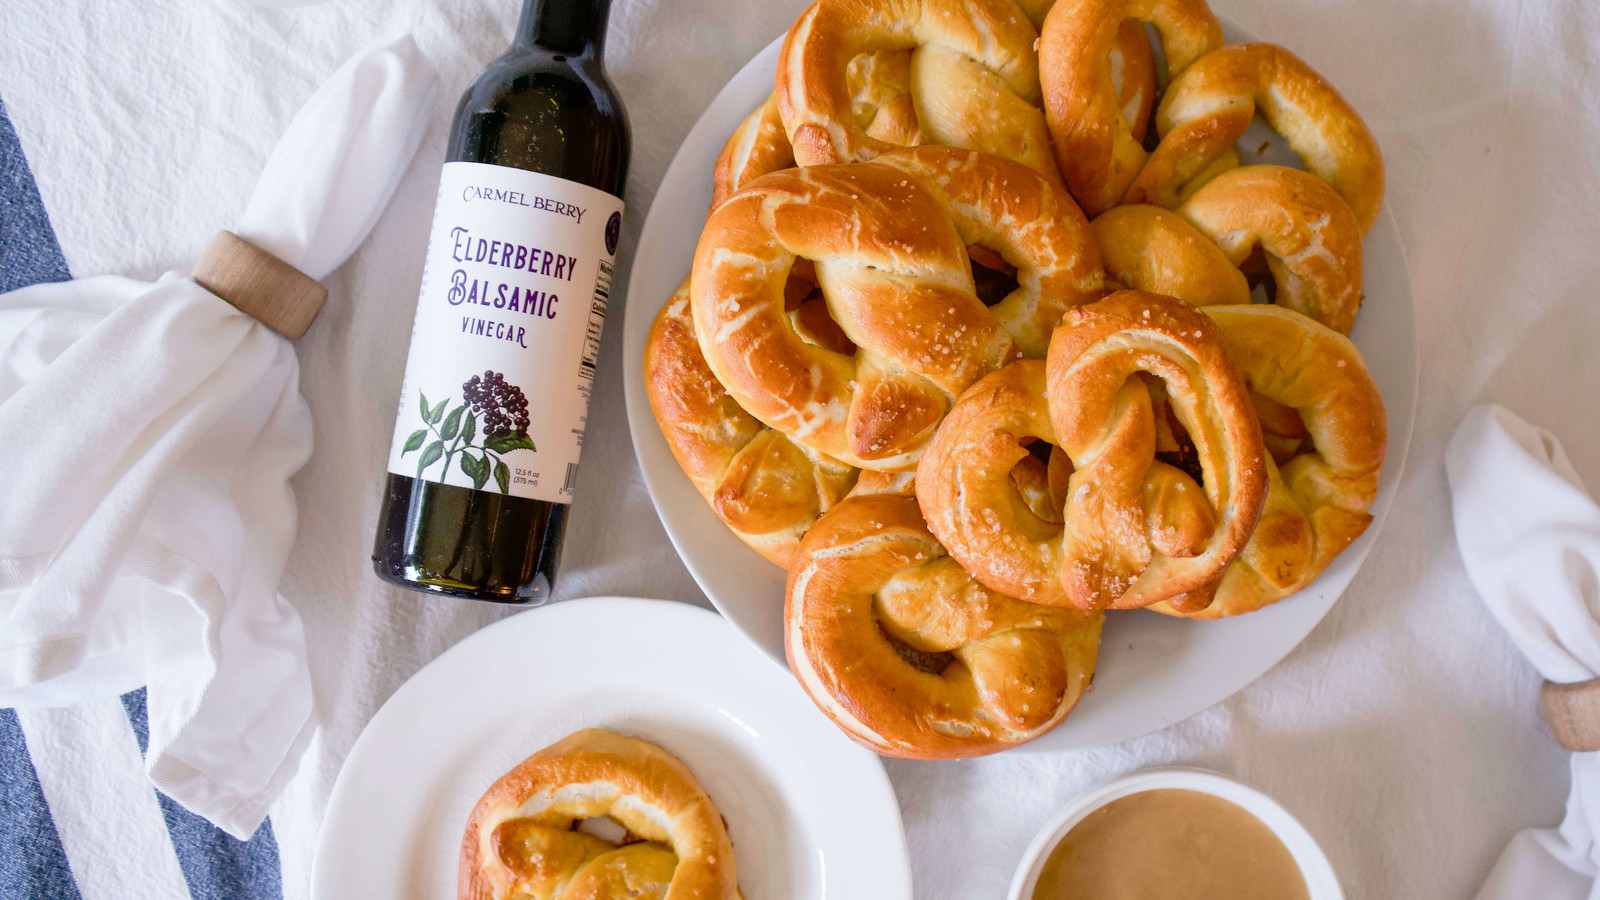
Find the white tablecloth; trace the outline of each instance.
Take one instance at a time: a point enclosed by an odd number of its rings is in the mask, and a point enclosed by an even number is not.
[[[1276,669],[1226,703],[1156,735],[1097,752],[946,763],[888,762],[906,822],[920,898],[1000,897],[1026,842],[1056,807],[1091,785],[1136,767],[1180,762],[1229,772],[1279,798],[1321,840],[1352,897],[1454,898],[1470,894],[1515,829],[1559,820],[1566,786],[1565,760],[1536,716],[1536,677],[1471,594],[1452,542],[1440,453],[1449,431],[1472,401],[1498,401],[1558,433],[1589,482],[1600,483],[1600,420],[1592,400],[1600,379],[1600,153],[1600,7],[1585,0],[1218,0],[1217,9],[1310,60],[1364,113],[1387,152],[1391,202],[1410,260],[1422,344],[1420,405],[1407,478],[1375,552],[1330,617]],[[340,763],[368,717],[408,675],[463,636],[505,613],[488,606],[426,598],[380,585],[367,561],[449,112],[466,81],[507,43],[518,0],[334,0],[302,10],[263,10],[231,0],[152,0],[118,9],[88,0],[6,0],[0,22],[0,87],[74,275],[116,272],[145,278],[188,266],[213,232],[232,223],[271,144],[314,86],[355,49],[378,36],[411,29],[440,67],[445,89],[422,151],[370,243],[330,281],[330,305],[299,347],[316,431],[316,455],[295,481],[303,525],[283,590],[305,617],[323,730],[273,816],[289,898],[305,897],[317,825]],[[631,113],[635,143],[626,232],[635,235],[677,144],[718,87],[804,8],[803,0],[615,0],[607,63]],[[558,596],[621,592],[705,603],[658,526],[633,459],[622,403],[622,345],[615,325],[608,338]]]

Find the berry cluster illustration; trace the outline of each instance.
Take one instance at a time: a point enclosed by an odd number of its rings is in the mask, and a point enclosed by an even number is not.
[[[474,375],[463,386],[463,395],[474,414],[482,415],[484,431],[491,434],[506,431],[517,431],[526,432],[529,422],[526,397],[520,388],[505,381],[502,373],[487,371],[482,377]]]
[[[425,470],[437,463],[443,463],[438,479],[442,482],[453,461],[479,490],[493,477],[501,493],[509,493],[510,470],[503,457],[516,450],[537,451],[527,432],[530,422],[527,399],[522,389],[506,380],[503,374],[492,370],[472,377],[462,385],[462,403],[449,409],[449,398],[431,405],[425,395],[420,395],[421,416],[424,426],[407,437],[401,456],[421,449],[416,477],[423,478]]]

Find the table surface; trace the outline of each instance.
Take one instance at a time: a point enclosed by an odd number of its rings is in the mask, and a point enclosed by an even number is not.
[[[1537,679],[1474,598],[1452,542],[1441,454],[1446,437],[1470,403],[1496,401],[1557,432],[1590,482],[1600,484],[1600,425],[1592,395],[1599,380],[1600,211],[1600,100],[1593,88],[1600,59],[1600,8],[1583,0],[1218,0],[1216,9],[1309,60],[1360,109],[1386,150],[1392,206],[1409,256],[1421,345],[1419,410],[1407,478],[1374,554],[1335,610],[1287,660],[1231,700],[1158,734],[1100,751],[941,763],[887,761],[906,823],[920,898],[1001,897],[1024,846],[1052,812],[1078,793],[1134,767],[1191,764],[1228,772],[1278,798],[1321,841],[1352,897],[1469,896],[1514,830],[1558,821],[1567,784],[1564,759],[1535,715]],[[189,265],[212,233],[240,213],[261,162],[295,109],[338,63],[371,39],[410,29],[439,66],[444,87],[423,147],[372,239],[330,280],[331,302],[299,347],[317,452],[294,482],[303,519],[283,590],[306,619],[322,729],[272,816],[287,897],[306,897],[317,826],[340,763],[371,713],[420,665],[505,611],[409,594],[379,584],[367,561],[449,112],[459,89],[508,42],[516,0],[334,0],[304,9],[264,10],[232,0],[153,0],[121,14],[89,0],[9,0],[0,39],[0,90],[72,273],[150,276]],[[624,243],[636,233],[677,144],[720,86],[803,9],[802,0],[615,0],[607,63],[631,113],[635,141]],[[557,597],[628,593],[706,604],[659,527],[633,459],[622,402],[622,353],[615,327],[606,343]]]

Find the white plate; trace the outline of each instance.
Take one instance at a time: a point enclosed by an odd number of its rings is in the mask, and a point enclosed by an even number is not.
[[[1066,834],[1093,811],[1115,800],[1144,791],[1163,789],[1190,790],[1210,794],[1231,802],[1257,817],[1283,842],[1304,876],[1310,900],[1343,900],[1344,896],[1332,867],[1316,841],[1296,818],[1270,797],[1229,777],[1203,769],[1183,767],[1163,767],[1137,771],[1116,779],[1076,799],[1045,826],[1025,852],[1010,888],[1009,900],[1030,900],[1049,853]]]
[[[1217,622],[1195,623],[1144,611],[1108,616],[1093,690],[1063,724],[1034,742],[1008,752],[1043,752],[1103,746],[1130,740],[1181,721],[1229,697],[1273,667],[1315,627],[1349,583],[1376,540],[1399,483],[1412,430],[1417,378],[1412,294],[1396,225],[1386,206],[1364,242],[1365,302],[1351,335],[1381,391],[1388,415],[1389,451],[1370,528],[1311,585],[1292,598],[1252,614]],[[670,538],[703,591],[731,622],[780,664],[784,663],[782,613],[785,573],[749,549],[720,522],[677,465],[652,415],[642,381],[643,348],[653,317],[689,272],[703,214],[711,199],[710,173],[721,146],[738,123],[771,93],[781,38],[756,56],[725,86],[688,134],[668,170],[645,223],[630,277],[624,325],[626,402],[634,446],[652,499]],[[1224,20],[1229,42],[1253,40],[1254,36]],[[1281,161],[1270,150],[1263,161]]]
[[[881,764],[872,754],[854,745],[817,711],[788,674],[771,666],[711,612],[682,603],[610,597],[570,601],[518,614],[472,635],[420,671],[391,697],[357,739],[332,792],[312,873],[313,898],[454,898],[461,835],[473,805],[496,779],[527,756],[582,727],[606,727],[658,743],[690,767],[729,823],[743,896],[771,900],[911,897],[910,870],[899,808]]]

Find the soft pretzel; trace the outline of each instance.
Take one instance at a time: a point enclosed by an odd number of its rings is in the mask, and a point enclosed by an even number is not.
[[[1208,182],[1174,212],[1143,204],[1114,207],[1097,217],[1091,226],[1100,244],[1109,287],[1138,289],[1177,297],[1195,306],[1249,304],[1250,286],[1239,266],[1250,264],[1259,249],[1272,280],[1275,303],[1305,314],[1342,333],[1350,331],[1362,299],[1362,231],[1347,203],[1321,179],[1301,171],[1280,166],[1260,165],[1233,169]]]
[[[1179,214],[1218,245],[1233,265],[1243,264],[1257,248],[1263,251],[1275,285],[1274,303],[1307,315],[1344,335],[1351,330],[1362,299],[1362,229],[1348,205],[1326,182],[1303,171],[1275,165],[1255,165],[1230,170],[1205,184],[1177,209]]]
[[[857,119],[864,121],[867,134],[895,145],[914,145],[922,142],[911,97],[911,70],[909,54],[888,51],[860,55],[848,63],[847,82]],[[714,166],[714,194],[711,206],[713,210],[747,182],[770,172],[793,167],[796,163],[778,108],[777,94],[773,94],[759,107],[743,120],[725,144]]]
[[[814,702],[852,738],[883,756],[945,760],[993,753],[1038,737],[1065,718],[1091,683],[1103,613],[1031,605],[986,589],[949,557],[927,529],[914,498],[883,494],[852,496],[820,519],[802,541],[789,577],[786,605],[785,647],[791,669]]]
[[[1383,201],[1385,171],[1377,142],[1357,113],[1321,75],[1283,47],[1261,43],[1228,46],[1199,60],[1175,78],[1161,100],[1156,121],[1161,140],[1126,195],[1126,202],[1174,206],[1229,163],[1235,142],[1243,135],[1258,110],[1301,157],[1307,170],[1328,181],[1347,202],[1364,232],[1372,226]]]
[[[1381,397],[1358,351],[1347,338],[1295,312],[1267,305],[1208,307],[1202,311],[1220,326],[1225,347],[1254,392],[1270,404],[1293,413],[1276,437],[1291,442],[1266,463],[1271,479],[1265,507],[1252,537],[1236,561],[1225,572],[1211,604],[1198,612],[1184,612],[1165,602],[1151,607],[1164,613],[1208,620],[1252,611],[1304,588],[1365,530],[1372,518],[1367,511],[1375,499],[1386,450],[1386,420]],[[1274,430],[1272,419],[1264,415],[1263,428]]]
[[[909,67],[909,94],[918,135],[922,143],[950,145],[996,153],[1027,165],[1059,184],[1041,104],[1034,26],[1012,0],[817,0],[796,22],[785,37],[777,74],[778,102],[800,165],[868,160],[908,141],[870,133],[850,85],[849,66],[861,54],[899,53]]]
[[[1246,388],[1211,320],[1174,298],[1122,290],[1101,301],[1071,310],[1053,338],[1047,363],[1019,361],[978,382],[958,400],[918,466],[917,495],[932,531],[955,558],[989,588],[1032,602],[1090,609],[1137,608],[1180,595],[1185,609],[1205,604],[1205,589],[1239,553],[1258,519],[1268,482],[1261,432]],[[1011,500],[1010,472],[1029,452],[1024,443],[1039,440],[1060,448],[1073,465],[1059,524]],[[1202,481],[1156,457],[1158,427],[1146,376],[1159,381],[1166,403],[1192,444]]]
[[[995,156],[945,147],[927,147],[916,150],[894,152],[878,158],[875,162],[900,169],[917,180],[946,210],[972,260],[974,274],[991,267],[1008,272],[1017,283],[1008,293],[991,301],[990,312],[1026,357],[1044,357],[1051,334],[1067,308],[1096,300],[1105,294],[1101,256],[1082,212],[1063,189],[1049,188],[1034,172]]]
[[[770,172],[793,167],[795,163],[793,151],[789,143],[773,95],[743,120],[726,142],[715,163],[713,171],[714,194],[710,209],[714,210],[747,182]]]
[[[948,147],[919,147],[863,164],[813,167],[774,173],[753,182],[713,212],[699,243],[692,280],[692,310],[702,351],[715,376],[751,415],[824,455],[858,467],[892,470],[909,469],[954,397],[978,378],[1019,354],[1019,347],[1042,351],[1045,337],[1067,308],[1099,295],[1100,263],[1081,214],[1068,196],[1030,169],[1005,159]],[[806,291],[808,261],[826,305],[851,346],[831,347],[800,329],[788,310]],[[1015,269],[1016,290],[990,308],[976,294],[971,261],[979,257]]]
[[[1223,45],[1220,25],[1203,0],[1076,0],[1055,3],[1045,20],[1039,45],[1041,82],[1048,125],[1059,167],[1073,195],[1088,214],[1096,215],[1119,203],[1148,156],[1141,143],[1143,136],[1119,95],[1118,66],[1124,57],[1112,56],[1121,34],[1126,40],[1128,20],[1152,23],[1161,39],[1169,73],[1175,76],[1196,60]]]
[[[732,899],[738,897],[733,850],[720,813],[683,763],[655,744],[599,729],[583,729],[534,754],[496,781],[473,808],[463,840],[459,873],[460,900],[569,900],[621,896],[670,900]],[[580,819],[609,816],[645,842],[620,846],[573,829]]]
[[[689,289],[686,281],[658,314],[647,339],[644,356],[645,386],[653,413],[676,460],[719,517],[743,541],[772,562],[787,568],[799,540],[815,519],[849,492],[855,481],[857,469],[828,458],[763,425],[736,403],[713,375],[700,350],[689,311]]]
[[[1134,289],[1176,297],[1194,306],[1250,303],[1251,289],[1245,276],[1216,243],[1175,212],[1151,205],[1126,205],[1111,208],[1094,219],[1090,224],[1101,250],[1109,289]]]

